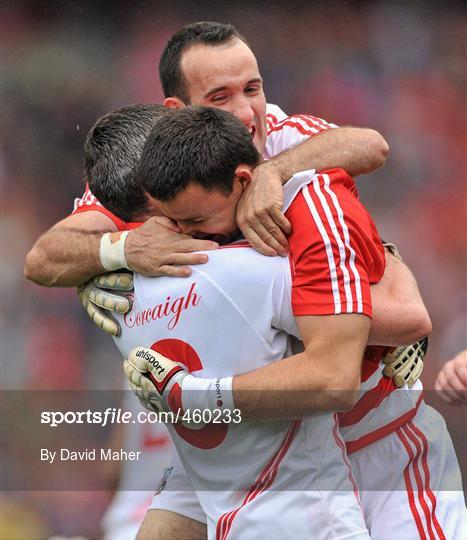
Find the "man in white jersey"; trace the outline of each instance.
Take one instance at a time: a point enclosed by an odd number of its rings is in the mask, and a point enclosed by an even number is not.
[[[173,444],[165,425],[158,423],[154,424],[135,422],[117,428],[115,447],[141,453],[138,460],[125,460],[119,464],[119,479],[116,491],[101,523],[103,538],[107,540],[129,540],[135,537],[153,496],[154,488],[173,455]],[[94,184],[119,186],[123,179],[127,180],[126,190],[121,190],[122,199],[138,203],[139,191],[132,188],[131,175],[138,163],[144,143],[159,117],[171,111],[161,105],[149,105],[123,107],[99,119],[88,133],[84,147],[85,176]],[[122,406],[124,410],[133,412],[135,417],[141,406],[131,393],[126,390]],[[128,390],[127,380],[123,387]],[[146,219],[141,214],[137,219]],[[146,474],[146,470],[151,470],[151,475]]]
[[[386,503],[398,507],[397,519],[409,538],[427,533],[432,537],[457,536],[465,531],[465,510],[458,466],[449,436],[441,418],[423,403],[419,392],[400,392],[386,384],[379,371],[380,355],[373,359],[367,354],[363,375],[366,392],[353,409],[342,416],[343,425],[352,427],[347,434],[347,447],[351,452],[363,451],[367,454],[363,460],[355,459],[356,466],[371,462],[368,452],[373,458],[371,474],[361,474],[359,486],[367,492],[367,522],[375,537],[384,538],[387,533],[387,522],[381,510]],[[371,248],[378,236],[370,220],[366,242],[353,228],[367,218],[348,197],[354,186],[348,176],[336,170],[311,179],[313,189],[306,187],[312,174],[297,175],[289,183],[287,215],[295,225],[291,238],[293,269],[292,301],[295,315],[313,315],[343,312],[342,297],[347,303],[346,311],[371,315],[367,286],[381,276],[379,247]],[[192,175],[182,168],[201,156],[208,164],[210,153],[209,143],[217,136],[217,148],[232,134],[221,128],[222,114],[201,110],[166,118],[159,123],[146,144],[139,174],[148,192],[159,200],[162,209],[186,232],[228,238],[235,230],[235,204],[249,177],[244,165],[238,165],[231,191],[222,168],[212,171],[206,166],[204,177]],[[309,370],[304,364],[306,357],[298,355],[248,374],[232,377],[200,379],[181,373],[172,361],[162,365],[168,375],[159,376],[144,359],[131,357],[127,376],[136,377],[139,386],[149,380],[138,375],[138,370],[151,372],[152,400],[160,394],[161,407],[204,408],[213,411],[232,408],[234,401],[247,420],[308,416],[313,410],[325,410],[327,406],[321,396],[310,395],[294,401],[286,392],[280,400],[270,390],[313,389]],[[315,253],[323,239],[328,262],[322,267],[336,274],[336,289],[328,285],[327,277],[316,279],[321,270]],[[194,119],[200,138],[194,147],[188,139],[190,119]],[[337,364],[347,381],[352,372],[349,352],[348,358]],[[385,454],[392,466],[387,474],[377,474]],[[320,353],[326,360],[324,372],[335,360],[324,347]],[[317,231],[310,252],[305,230],[313,231],[313,225]],[[336,236],[336,251],[331,259],[332,248],[327,247],[330,235]],[[183,148],[180,172],[173,157]],[[350,266],[346,270],[344,253],[350,249]],[[333,205],[337,213],[334,220],[329,213]],[[337,237],[343,232],[343,238],[342,251]],[[307,223],[303,217],[310,210],[312,216]],[[195,389],[214,390],[203,395]],[[319,334],[314,334],[313,341],[320,341]],[[223,161],[228,164],[229,156],[224,155]],[[333,263],[337,253],[341,261]],[[380,492],[376,498],[370,489]],[[323,319],[318,317],[318,325],[323,325]],[[295,214],[302,217],[297,222]],[[327,231],[326,219],[331,229]]]
[[[216,419],[219,423],[195,424],[193,428],[181,422],[168,426],[180,457],[207,517],[208,539],[256,539],[264,535],[277,540],[296,539],[369,538],[359,504],[349,477],[349,469],[343,458],[343,446],[337,438],[336,418],[331,414],[321,415],[312,420],[253,423],[241,422],[241,417],[234,413],[223,418],[221,413]],[[291,309],[291,270],[287,259],[276,257],[264,264],[263,257],[248,246],[234,244],[214,253],[202,270],[195,267],[191,278],[182,282],[169,278],[150,279],[135,275],[135,299],[132,311],[122,321],[122,336],[115,342],[125,357],[138,342],[177,359],[201,376],[220,377],[266,365],[284,357],[288,351],[288,333],[299,337]],[[135,354],[155,355],[152,350],[140,347]],[[169,315],[162,314],[156,306],[167,304]],[[250,269],[239,283],[238,275],[245,268]],[[147,316],[149,312],[159,312],[160,316]]]

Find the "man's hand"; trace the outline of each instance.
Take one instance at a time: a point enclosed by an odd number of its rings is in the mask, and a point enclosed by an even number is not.
[[[133,291],[133,273],[113,272],[94,277],[94,278],[78,288],[78,293],[81,301],[89,316],[97,326],[112,336],[119,337],[121,333],[120,323],[109,312],[126,313],[132,308],[132,296],[127,294]]]
[[[435,383],[435,390],[439,393],[439,397],[448,403],[455,405],[467,404],[467,348],[465,350],[456,355],[452,360],[448,361],[439,373]]]
[[[245,190],[237,206],[237,222],[243,234],[253,248],[264,255],[273,256],[277,255],[286,256],[289,248],[286,235],[291,233],[291,227],[290,223],[281,211],[283,204],[283,196],[282,179],[272,162],[266,162],[255,168],[253,172],[253,178],[250,184]]]
[[[125,242],[125,256],[129,267],[133,270],[147,276],[159,276],[163,275],[177,277],[187,277],[191,275],[191,270],[188,265],[204,264],[209,259],[206,254],[192,252],[213,250],[219,247],[216,242],[194,239],[187,235],[181,234],[178,228],[168,218],[152,217],[140,227],[131,231]]]
[[[385,365],[383,372],[384,376],[392,379],[395,386],[399,388],[407,385],[411,388],[420,377],[423,369],[424,359],[428,346],[428,338],[425,338],[411,345],[398,347],[386,355],[383,361]]]
[[[181,408],[181,385],[183,380],[188,374],[184,367],[151,349],[143,347],[137,347],[129,353],[128,358],[124,360],[124,370],[131,388],[145,408],[155,412],[178,412]]]

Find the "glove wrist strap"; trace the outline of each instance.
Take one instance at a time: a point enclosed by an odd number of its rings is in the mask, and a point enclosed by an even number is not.
[[[217,410],[234,410],[235,406],[233,398],[232,385],[233,377],[215,378],[198,378],[188,374],[183,380],[182,385],[182,396],[183,410],[208,410],[212,411]]]
[[[123,268],[130,269],[127,263],[125,255],[125,241],[130,231],[126,231],[122,232],[106,233],[101,237],[99,255],[102,266],[108,271],[111,271]]]

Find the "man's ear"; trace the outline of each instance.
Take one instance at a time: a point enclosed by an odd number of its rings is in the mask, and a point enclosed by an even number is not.
[[[238,180],[242,187],[242,190],[246,189],[250,183],[252,179],[252,167],[248,165],[244,164],[240,164],[235,171],[235,178]]]
[[[163,105],[170,109],[178,110],[186,107],[186,105],[182,100],[177,97],[170,97],[165,99]]]

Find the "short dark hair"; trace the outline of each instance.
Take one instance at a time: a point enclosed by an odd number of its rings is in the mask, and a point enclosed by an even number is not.
[[[246,164],[253,167],[258,164],[260,157],[249,132],[239,120],[226,111],[204,107],[188,107],[177,111],[159,121],[148,138],[144,148],[136,178],[150,195],[161,201],[171,200],[191,183],[195,183],[209,190],[217,189],[229,194],[232,190],[235,170],[239,164]]]
[[[203,44],[211,46],[215,46],[227,43],[237,38],[249,45],[246,40],[233,25],[216,22],[196,22],[185,26],[171,37],[164,49],[159,64],[159,74],[165,97],[176,96],[186,104],[190,104],[190,98],[184,77],[181,68],[181,64],[182,54],[190,47],[197,44]]]
[[[85,174],[91,191],[104,206],[121,219],[125,221],[131,221],[137,214],[145,209],[147,202],[143,187],[135,181],[135,173],[147,138],[157,121],[164,115],[171,114],[170,110],[161,105],[151,104],[137,104],[120,108],[105,115],[97,120],[88,133],[84,144],[85,168]]]

